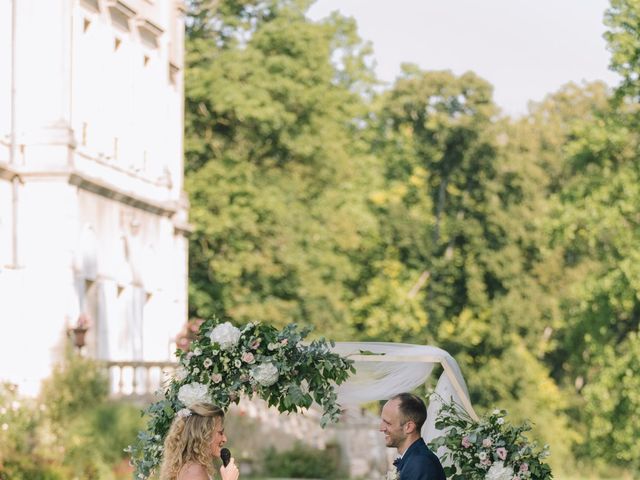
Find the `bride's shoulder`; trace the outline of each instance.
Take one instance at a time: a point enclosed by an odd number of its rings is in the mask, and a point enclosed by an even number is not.
[[[201,465],[196,463],[188,463],[182,467],[179,473],[178,472],[177,480],[210,480],[208,473],[205,468]]]

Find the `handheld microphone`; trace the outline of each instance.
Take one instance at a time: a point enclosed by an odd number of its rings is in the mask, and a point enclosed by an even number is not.
[[[220,457],[223,463],[223,466],[226,467],[229,463],[231,458],[231,454],[229,449],[223,447],[220,451]]]

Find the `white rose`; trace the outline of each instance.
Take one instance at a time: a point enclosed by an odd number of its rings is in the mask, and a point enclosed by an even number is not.
[[[245,332],[249,330],[254,327],[254,323],[252,322],[248,322],[243,329],[243,332]]]
[[[187,378],[188,374],[188,370],[182,366],[180,366],[175,370],[174,377],[178,382],[182,382],[183,381]]]
[[[267,387],[273,385],[277,381],[279,377],[279,373],[277,368],[273,364],[269,362],[265,362],[256,366],[252,368],[250,374],[253,379],[258,383],[263,386]]]
[[[217,326],[210,332],[209,336],[212,342],[219,344],[222,350],[229,350],[233,348],[238,344],[241,333],[241,331],[228,322],[226,322]]]
[[[385,478],[387,480],[398,480],[399,476],[398,471],[396,468],[392,468],[394,469],[388,471]]]
[[[176,417],[177,416],[181,418],[187,418],[187,417],[191,416],[192,412],[187,408],[183,408],[176,413]]]
[[[508,467],[505,467],[502,461],[498,461],[493,464],[488,471],[485,477],[485,480],[511,480],[514,475],[514,470]]]
[[[184,385],[178,390],[178,399],[188,408],[197,403],[205,403],[210,401],[206,385],[196,382],[192,382],[192,383]]]

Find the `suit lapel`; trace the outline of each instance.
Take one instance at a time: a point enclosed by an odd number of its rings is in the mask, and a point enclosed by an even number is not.
[[[398,459],[397,468],[399,473],[401,473],[404,466],[408,460],[414,452],[419,450],[421,441],[423,439],[419,439],[409,446],[409,447],[404,453],[401,459]]]

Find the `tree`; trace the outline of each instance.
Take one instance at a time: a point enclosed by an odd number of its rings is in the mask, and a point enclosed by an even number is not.
[[[396,260],[402,264],[406,295],[414,299],[419,293],[432,338],[436,333],[440,323],[458,314],[472,295],[479,304],[486,300],[486,294],[472,285],[476,278],[471,272],[475,270],[481,277],[473,250],[484,247],[473,242],[483,242],[494,233],[489,231],[493,226],[485,223],[486,182],[493,174],[493,148],[488,133],[491,116],[496,112],[491,100],[491,86],[471,73],[456,77],[448,72],[422,72],[408,64],[393,88],[382,96],[376,119],[372,151],[384,161],[386,187],[371,197],[373,207],[381,217],[382,233],[386,252],[380,252],[381,267]],[[468,269],[460,268],[466,260]]]
[[[636,0],[611,0],[611,5],[605,15],[605,25],[610,29],[604,34],[609,49],[612,53],[610,64],[610,68],[621,75],[622,82],[617,91],[619,98],[627,96],[635,103],[640,99],[640,43],[637,38],[640,31],[640,3]]]
[[[219,34],[205,35],[203,26],[189,42],[189,67],[186,80],[187,133],[186,138],[187,170],[186,184],[192,203],[191,214],[195,229],[191,244],[191,270],[190,306],[192,314],[205,318],[215,313],[240,321],[265,320],[279,326],[292,322],[311,323],[333,331],[334,339],[349,326],[350,284],[358,268],[351,262],[351,254],[361,249],[374,220],[366,209],[362,192],[374,172],[360,142],[358,120],[364,113],[362,94],[370,75],[364,62],[369,49],[358,40],[353,22],[334,16],[322,23],[312,23],[304,17],[306,2],[270,2],[267,9],[244,9],[257,15],[240,23],[251,26],[251,32],[239,41],[240,32],[226,32],[222,49],[216,44]],[[219,10],[225,13],[237,3]],[[223,18],[219,23],[235,24]],[[216,17],[207,21],[218,25]]]

